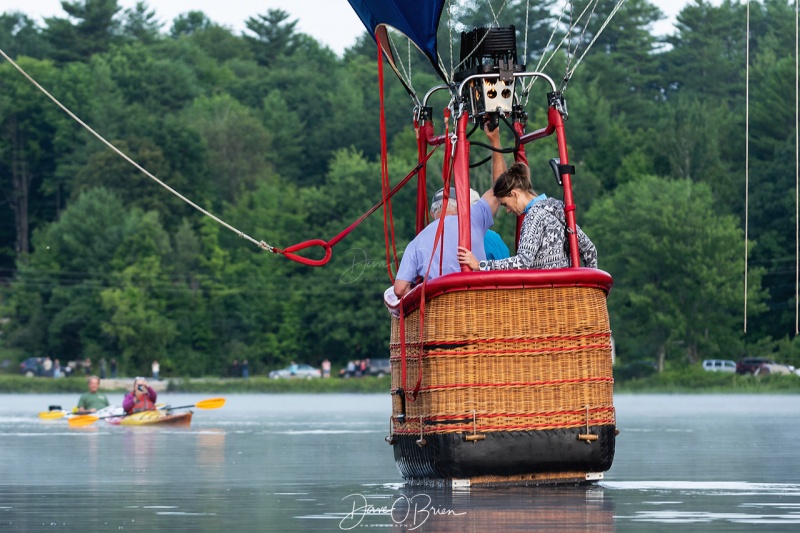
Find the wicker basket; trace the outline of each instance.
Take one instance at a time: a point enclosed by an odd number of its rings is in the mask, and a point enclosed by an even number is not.
[[[436,295],[425,304],[424,322],[420,320],[420,308],[414,309],[402,321],[405,332],[405,347],[401,345],[401,319],[392,318],[391,350],[393,405],[393,434],[404,435],[546,430],[594,426],[615,425],[610,331],[605,290],[593,286],[539,287],[510,288],[499,286],[446,292]],[[403,365],[407,376],[403,382]]]

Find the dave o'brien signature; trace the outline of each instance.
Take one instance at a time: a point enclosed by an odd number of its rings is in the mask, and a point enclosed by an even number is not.
[[[389,515],[395,524],[404,524],[412,526],[409,530],[419,529],[432,515],[449,515],[456,516],[466,514],[466,512],[457,512],[453,510],[434,506],[431,497],[426,494],[417,494],[411,497],[401,496],[394,500],[391,506],[375,506],[368,503],[366,497],[361,494],[355,493],[344,497],[343,501],[352,499],[352,510],[341,520],[339,525],[341,530],[349,530],[359,526],[365,517],[369,515]]]

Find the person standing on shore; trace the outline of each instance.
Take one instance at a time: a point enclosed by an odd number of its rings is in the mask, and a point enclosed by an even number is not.
[[[100,382],[100,378],[97,376],[90,376],[87,382],[88,388],[88,392],[83,394],[79,399],[77,409],[77,414],[89,414],[97,411],[110,405],[108,400],[105,394],[98,392]]]
[[[112,358],[110,365],[111,375],[112,379],[116,379],[117,377],[117,362],[115,358]]]
[[[157,360],[154,360],[151,366],[152,375],[154,380],[159,381],[160,366]]]

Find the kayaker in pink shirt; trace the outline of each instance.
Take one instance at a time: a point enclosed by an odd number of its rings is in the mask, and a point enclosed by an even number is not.
[[[141,377],[134,378],[133,388],[131,392],[127,393],[123,401],[123,409],[128,414],[155,409],[155,403],[157,398],[157,394],[147,383],[146,379]]]

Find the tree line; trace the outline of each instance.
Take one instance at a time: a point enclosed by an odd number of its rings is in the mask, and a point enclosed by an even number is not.
[[[794,7],[788,0],[750,3],[749,167],[745,158],[746,6],[742,2],[694,0],[679,13],[673,34],[659,38],[651,29],[664,15],[646,0],[628,0],[599,34],[615,2],[600,3],[586,28],[576,26],[561,49],[549,38],[554,28],[567,31],[553,0],[507,2],[502,18],[517,25],[520,53],[530,69],[551,57],[545,69],[556,80],[592,44],[565,91],[570,117],[566,124],[580,224],[598,247],[600,266],[615,278],[608,304],[619,361],[685,365],[701,359],[773,354],[785,362],[800,364],[795,341],[795,188],[794,73]],[[121,372],[142,373],[155,358],[165,374],[222,375],[234,359],[249,359],[253,375],[293,360],[317,364],[386,356],[390,324],[380,296],[388,285],[383,216],[370,217],[335,247],[331,262],[323,268],[308,267],[262,250],[182,202],[81,128],[6,61],[0,62],[0,187],[5,208],[0,211],[0,350],[21,356],[50,356],[65,360],[117,357]],[[376,46],[366,32],[340,56],[301,31],[285,11],[273,10],[249,18],[239,34],[194,10],[177,17],[166,30],[145,2],[123,11],[116,0],[61,2],[66,15],[36,22],[23,13],[0,14],[0,47],[66,107],[160,180],[248,235],[280,248],[314,238],[330,239],[381,199],[381,175]],[[385,103],[390,175],[394,184],[417,164],[411,100],[402,85],[386,75]],[[444,14],[438,42],[444,65],[457,63],[458,29],[485,25],[486,9],[469,3]],[[546,161],[556,153],[553,139],[527,145],[535,189],[561,196]],[[413,236],[414,190],[406,186],[394,199],[394,230],[400,250]],[[408,51],[413,87],[422,93],[440,82],[418,53]],[[535,85],[529,100],[529,130],[546,121],[546,88]],[[436,153],[429,164],[429,193],[434,192],[443,155]],[[495,228],[512,245],[513,220],[501,214]],[[488,168],[474,170],[475,188],[488,188]],[[436,133],[443,133],[442,103],[435,110]],[[488,155],[472,149],[476,161]],[[745,335],[745,257],[747,329]]]

